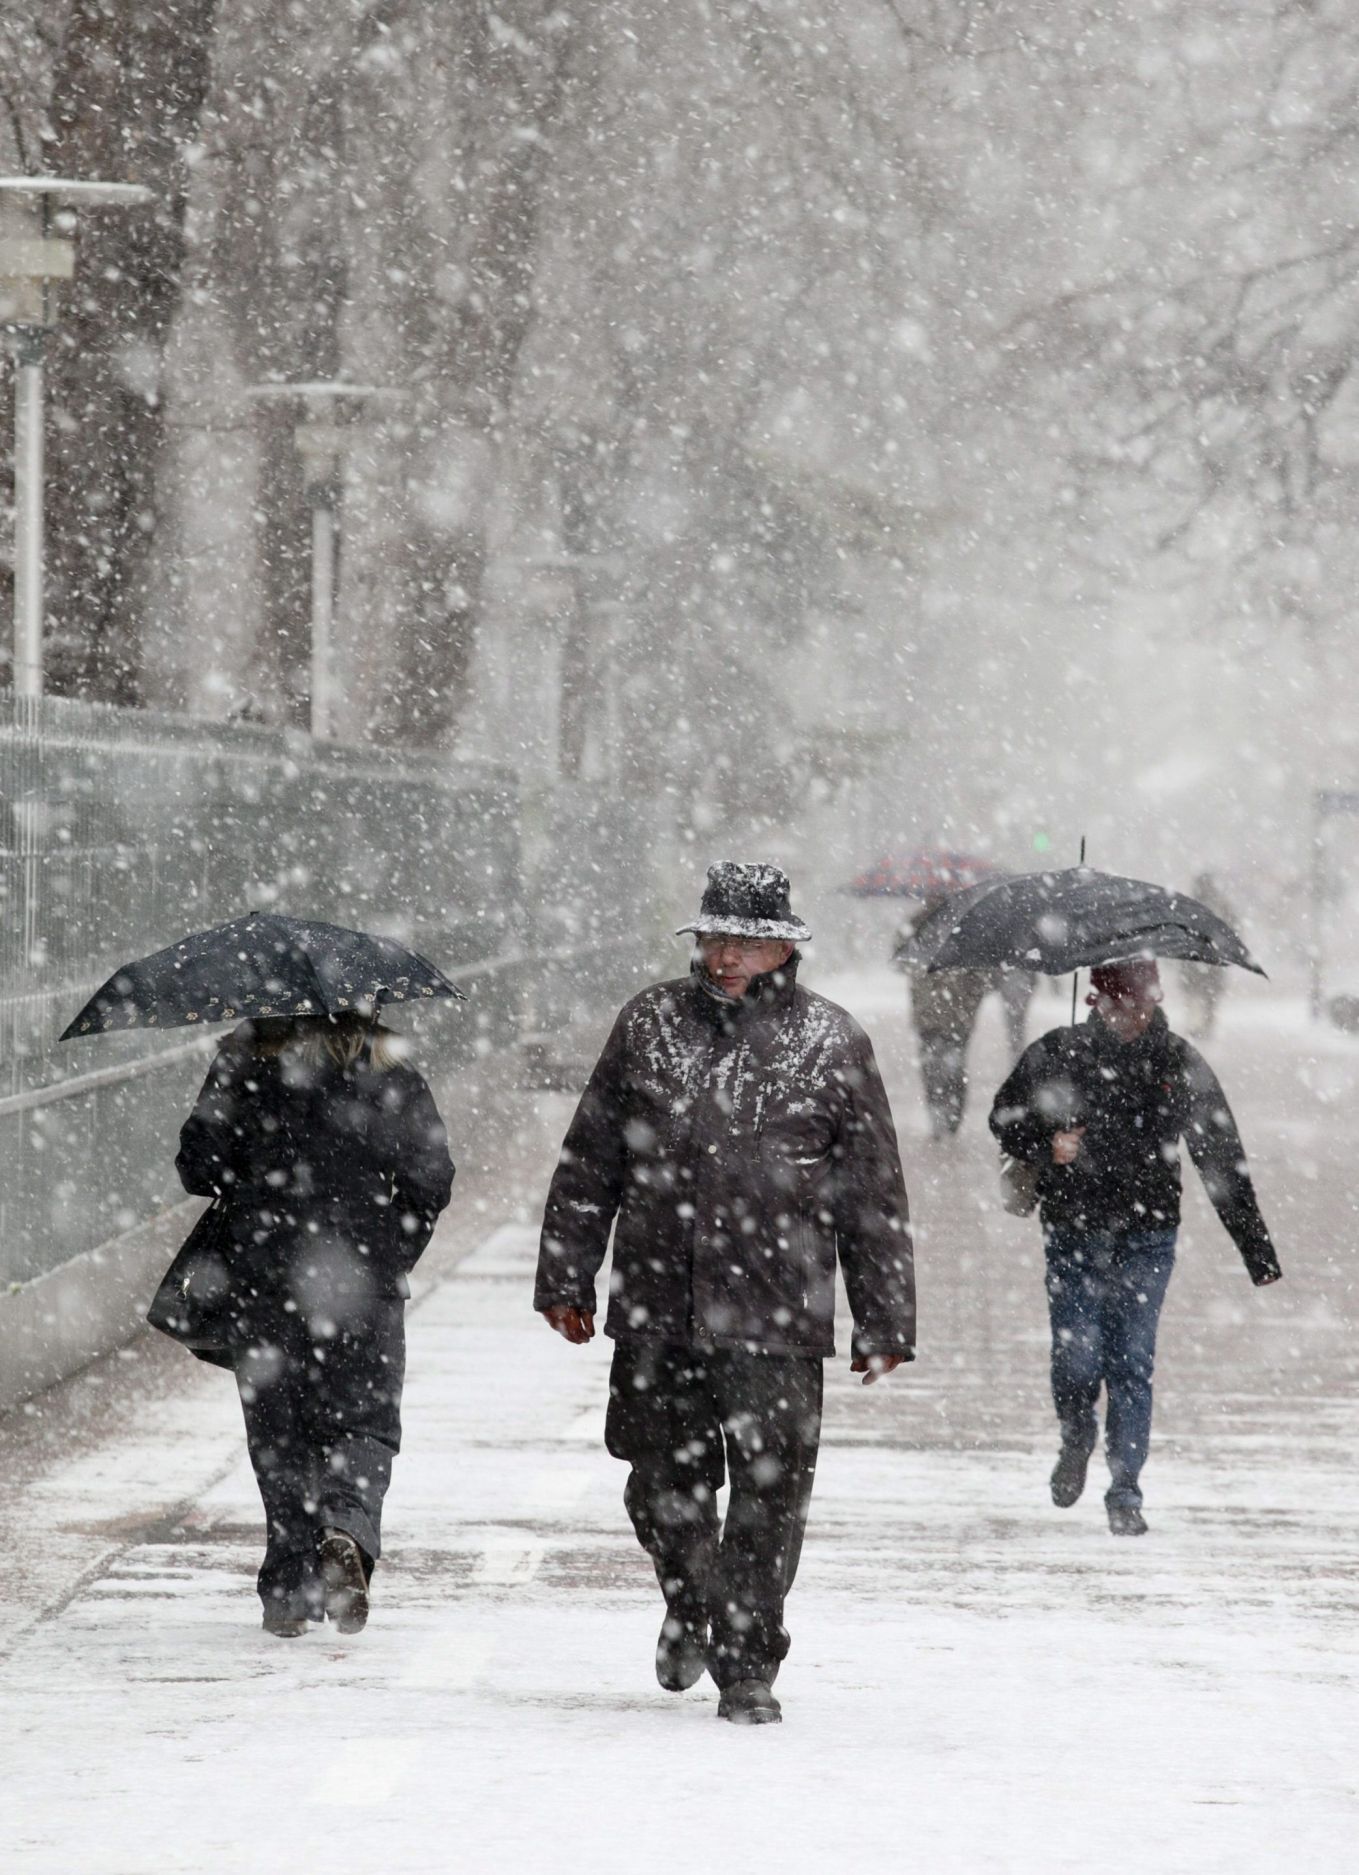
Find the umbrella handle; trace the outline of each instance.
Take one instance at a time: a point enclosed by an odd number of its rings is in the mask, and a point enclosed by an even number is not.
[[[1079,970],[1075,970],[1073,974],[1071,1027],[1075,1028],[1077,1016],[1077,998],[1078,992]],[[1086,834],[1081,835],[1079,864],[1084,867],[1086,856]]]

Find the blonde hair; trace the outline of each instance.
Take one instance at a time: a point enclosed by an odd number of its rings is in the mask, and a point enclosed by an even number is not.
[[[322,1066],[327,1060],[343,1070],[352,1066],[367,1049],[370,1064],[379,1071],[389,1070],[401,1058],[402,1038],[373,1019],[354,1012],[342,1012],[334,1016],[309,1016],[257,1018],[242,1024],[222,1046],[243,1044],[255,1052],[274,1059],[294,1049],[311,1065]]]

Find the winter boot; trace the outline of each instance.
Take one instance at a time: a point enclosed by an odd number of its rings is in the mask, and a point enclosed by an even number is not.
[[[743,1679],[721,1690],[717,1717],[736,1724],[752,1725],[782,1722],[781,1708],[768,1683],[757,1679]]]
[[[324,1591],[326,1616],[345,1634],[357,1633],[365,1627],[369,1612],[368,1579],[362,1552],[354,1538],[345,1532],[328,1528],[323,1533],[319,1554],[319,1572]]]
[[[282,1638],[296,1638],[305,1634],[309,1625],[306,1615],[297,1616],[281,1607],[265,1605],[263,1616],[263,1628],[266,1633]]]
[[[1148,1525],[1139,1507],[1128,1503],[1107,1502],[1107,1509],[1110,1532],[1117,1536],[1138,1536],[1147,1533]]]
[[[664,1690],[682,1692],[693,1686],[706,1670],[707,1618],[687,1616],[675,1608],[668,1611],[658,1638],[655,1660],[656,1679]]]
[[[1084,1490],[1090,1454],[1074,1445],[1063,1443],[1050,1480],[1052,1501],[1058,1508],[1070,1508],[1076,1504]]]

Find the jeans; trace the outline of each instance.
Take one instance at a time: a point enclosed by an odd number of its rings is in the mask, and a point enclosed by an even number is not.
[[[672,1345],[619,1343],[613,1359],[605,1440],[610,1453],[632,1465],[623,1499],[640,1544],[650,1555],[671,1616],[694,1632],[711,1621],[708,1667],[719,1688],[748,1677],[772,1682],[789,1647],[783,1607],[798,1567],[813,1481],[821,1422],[823,1367],[819,1357],[763,1355],[731,1350],[699,1352]],[[726,1471],[731,1485],[724,1527],[719,1523],[716,1498]]]
[[[1158,1321],[1173,1267],[1176,1238],[1175,1230],[1130,1233],[1069,1231],[1056,1227],[1045,1231],[1048,1294],[1052,1336],[1051,1383],[1063,1444],[1089,1456],[1097,1439],[1096,1406],[1102,1382],[1106,1389],[1106,1448],[1111,1480],[1105,1503],[1138,1508],[1143,1500],[1138,1481],[1148,1451],[1153,1399],[1152,1382]]]

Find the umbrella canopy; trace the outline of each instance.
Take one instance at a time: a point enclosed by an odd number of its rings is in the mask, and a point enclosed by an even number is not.
[[[957,893],[995,875],[997,869],[987,860],[944,847],[938,847],[905,854],[889,855],[856,877],[845,890],[858,897],[903,897],[929,900]]]
[[[252,914],[197,934],[117,970],[70,1023],[60,1040],[103,1031],[234,1021],[245,1018],[330,1014],[372,1008],[384,1001],[415,1001],[436,997],[466,998],[432,963],[395,941],[320,922],[264,913]]]
[[[983,882],[943,904],[897,949],[896,960],[928,971],[1006,967],[1054,975],[1136,957],[1163,957],[1221,965],[1232,964],[1265,975],[1229,924],[1195,899],[1148,883],[1080,867],[1057,871],[1008,876]]]

